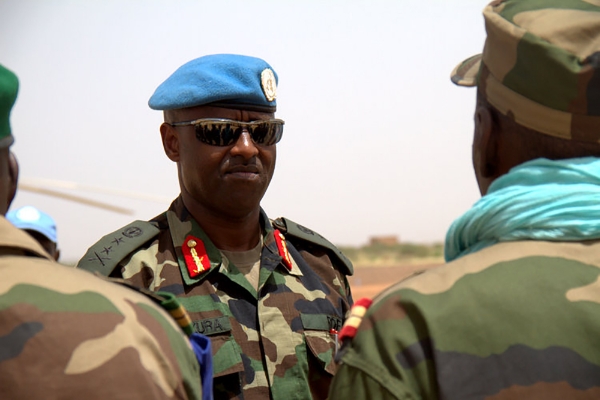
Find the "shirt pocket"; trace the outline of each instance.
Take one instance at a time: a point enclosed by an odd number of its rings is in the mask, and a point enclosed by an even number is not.
[[[229,335],[218,335],[210,337],[212,347],[213,361],[213,369],[215,378],[244,371],[244,367],[241,355],[241,349],[234,339],[234,337]]]
[[[342,320],[339,316],[323,314],[301,314],[301,318],[303,326],[306,343],[310,353],[316,358],[323,369],[331,375],[335,374],[337,366],[334,360],[337,344],[337,331],[341,330]]]
[[[211,344],[213,359],[213,369],[215,377],[226,375],[242,371],[244,369],[241,356],[241,348],[235,341],[233,336],[230,322],[228,316],[217,316],[198,320],[193,322],[194,330],[209,337]]]
[[[244,373],[244,366],[242,360],[240,347],[231,335],[216,335],[210,337],[211,342],[213,349],[213,391],[215,399],[224,399],[243,398],[242,392],[243,386],[242,377]]]

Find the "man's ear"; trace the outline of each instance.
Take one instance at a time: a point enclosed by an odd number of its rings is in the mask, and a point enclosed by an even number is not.
[[[487,106],[481,105],[477,107],[475,114],[475,133],[473,145],[473,160],[474,164],[479,170],[480,176],[486,178],[492,178],[497,175],[498,165],[498,142],[490,109]]]
[[[160,130],[163,146],[165,153],[170,160],[174,162],[178,162],[180,158],[179,151],[179,136],[177,130],[172,126],[167,123],[163,123],[160,127]]]
[[[10,185],[8,202],[8,206],[10,206],[16,195],[18,183],[19,175],[19,165],[15,155],[11,150],[9,153],[9,171]]]

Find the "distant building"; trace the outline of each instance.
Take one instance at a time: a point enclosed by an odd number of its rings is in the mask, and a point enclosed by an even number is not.
[[[400,243],[398,236],[394,235],[389,235],[385,236],[372,236],[370,239],[370,245],[396,245]]]

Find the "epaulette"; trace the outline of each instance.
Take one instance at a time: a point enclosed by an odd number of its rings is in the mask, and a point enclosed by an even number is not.
[[[339,260],[342,265],[346,267],[346,271],[344,271],[346,275],[353,275],[353,266],[351,261],[334,245],[321,235],[311,230],[284,217],[280,217],[272,221],[273,226],[278,229],[287,236],[307,241],[316,244],[329,250]]]
[[[341,349],[336,355],[336,361],[339,363],[349,344],[355,336],[365,314],[368,309],[372,304],[372,300],[368,298],[361,298],[355,302],[352,306],[348,317],[344,323],[339,333],[339,340],[341,343]]]
[[[138,220],[107,235],[102,238],[90,248],[77,264],[77,268],[99,273],[104,276],[109,276],[114,269],[124,258],[142,245],[156,236],[160,231],[155,222],[141,221]]]

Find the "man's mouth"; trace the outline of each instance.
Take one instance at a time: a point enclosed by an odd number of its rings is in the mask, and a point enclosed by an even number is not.
[[[229,168],[226,172],[226,174],[237,178],[246,179],[250,179],[255,177],[259,175],[260,171],[258,167],[254,165],[240,165]]]
[[[259,169],[257,166],[253,165],[237,165],[239,166],[235,166],[228,169],[227,173],[259,173]]]

